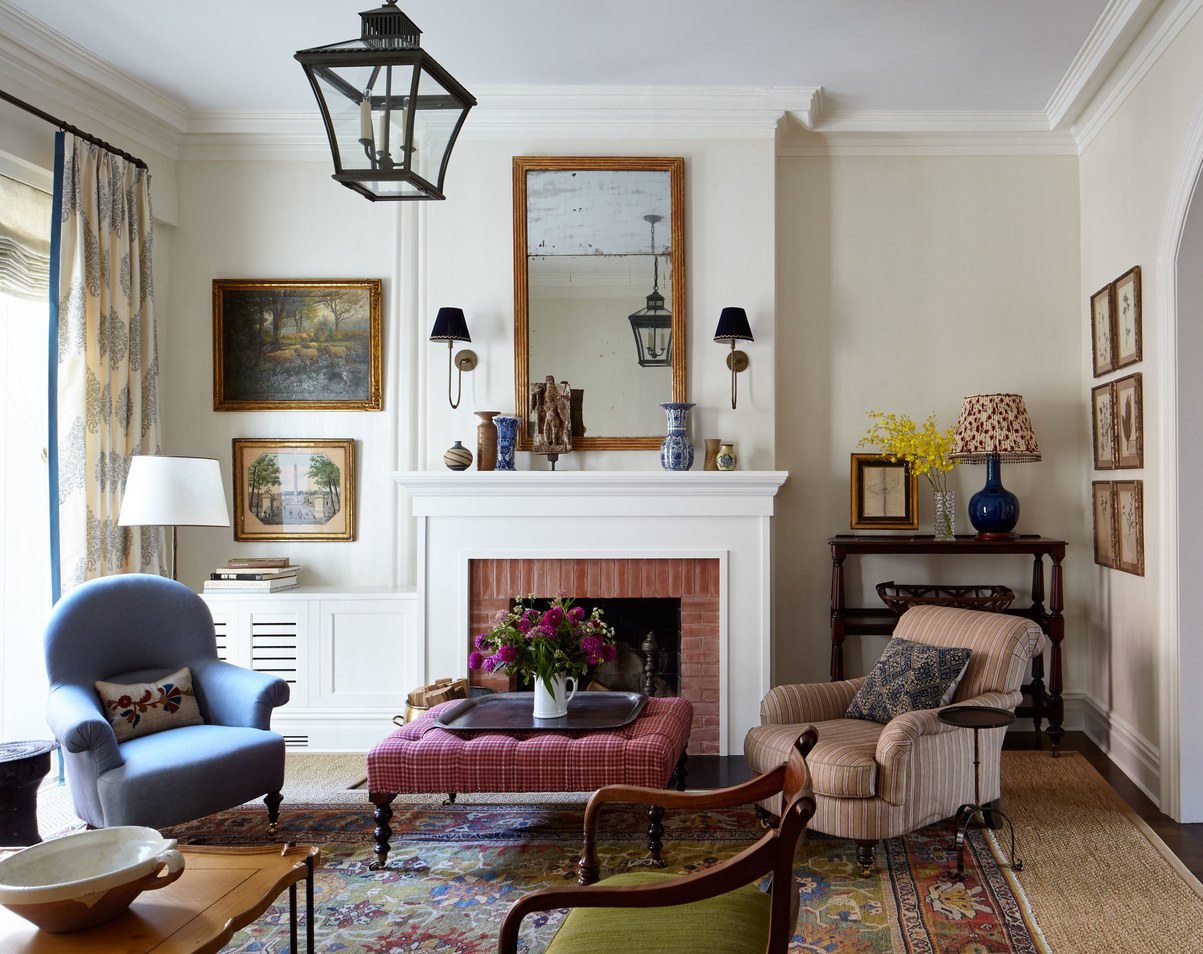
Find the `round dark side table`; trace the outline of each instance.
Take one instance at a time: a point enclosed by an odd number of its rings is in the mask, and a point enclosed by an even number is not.
[[[961,805],[956,814],[955,852],[957,857],[956,876],[958,880],[964,880],[964,846],[967,830],[972,821],[977,817],[985,827],[1000,828],[999,821],[1005,822],[1010,832],[1010,867],[1017,872],[1023,870],[1023,861],[1016,858],[1016,838],[1014,824],[1002,809],[982,804],[980,770],[980,753],[979,734],[981,730],[1007,727],[1014,721],[1014,713],[1008,710],[984,706],[953,706],[941,710],[936,714],[940,721],[951,726],[973,730],[974,746],[974,802]]]
[[[37,792],[39,785],[50,769],[51,753],[57,749],[57,743],[45,741],[19,741],[15,742],[0,742],[0,847],[22,847],[40,843],[41,839],[37,825]]]

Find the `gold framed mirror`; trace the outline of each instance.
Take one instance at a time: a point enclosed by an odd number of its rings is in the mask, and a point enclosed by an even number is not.
[[[572,386],[573,450],[657,450],[662,442],[666,424],[659,403],[686,401],[686,314],[684,224],[684,159],[679,157],[519,157],[513,163],[515,282],[515,412],[520,419],[519,450],[530,450],[531,382],[542,382],[548,376]]]

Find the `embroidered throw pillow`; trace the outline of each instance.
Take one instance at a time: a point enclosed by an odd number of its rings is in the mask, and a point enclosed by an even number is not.
[[[119,742],[165,730],[204,723],[195,698],[190,670],[186,667],[154,682],[125,685],[101,681],[94,683],[103,707]]]
[[[939,647],[895,637],[891,640],[849,705],[844,717],[887,723],[897,715],[910,711],[937,708],[950,702],[967,666],[971,653],[969,649]]]

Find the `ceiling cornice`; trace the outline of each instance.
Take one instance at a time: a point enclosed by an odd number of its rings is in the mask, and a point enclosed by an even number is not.
[[[9,88],[17,86],[37,92],[39,107],[71,114],[60,118],[84,124],[90,119],[104,125],[131,142],[146,146],[174,159],[180,137],[188,125],[188,112],[182,105],[118,69],[6,1],[0,0],[0,82]]]

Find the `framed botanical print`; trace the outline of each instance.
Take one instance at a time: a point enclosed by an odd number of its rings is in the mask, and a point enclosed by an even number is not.
[[[1143,522],[1143,480],[1115,481],[1116,569],[1141,576],[1145,575],[1145,564]]]
[[[1110,382],[1094,387],[1091,392],[1092,398],[1093,439],[1094,468],[1100,470],[1108,470],[1116,468],[1115,410],[1114,387]]]
[[[1114,282],[1113,308],[1115,313],[1115,357],[1114,368],[1121,368],[1140,362],[1143,356],[1142,341],[1141,271],[1139,266],[1135,266]]]
[[[1136,373],[1114,381],[1113,415],[1115,424],[1115,466],[1122,469],[1143,467],[1143,421],[1142,374]]]
[[[356,497],[355,444],[353,440],[309,440],[235,439],[233,443],[234,535],[236,541],[353,541],[356,533]]]
[[[381,280],[241,280],[219,279],[213,282],[214,410],[382,410],[382,382]]]
[[[1095,563],[1108,568],[1116,568],[1116,529],[1114,484],[1109,481],[1097,481],[1092,483],[1092,493],[1094,556]]]
[[[1114,339],[1115,335],[1114,312],[1114,285],[1109,284],[1092,295],[1090,300],[1092,333],[1093,375],[1097,377],[1115,369]]]
[[[872,454],[851,454],[851,529],[918,529],[917,498],[917,476],[911,472],[905,461],[894,461],[884,456]]]

